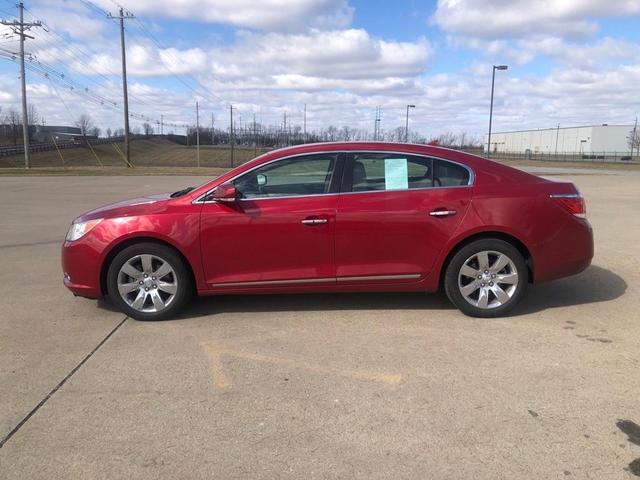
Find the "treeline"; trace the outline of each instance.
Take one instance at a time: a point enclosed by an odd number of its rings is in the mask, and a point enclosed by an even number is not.
[[[405,142],[422,144],[435,143],[442,146],[461,148],[481,148],[482,142],[481,138],[464,133],[446,133],[433,137],[427,137],[410,129],[407,136],[404,126],[386,130],[380,129],[375,138],[371,131],[347,126],[338,127],[332,125],[324,128],[306,132],[301,125],[292,125],[285,128],[281,125],[265,125],[253,122],[235,126],[232,139],[228,128],[199,127],[200,144],[227,145],[232,141],[239,146],[256,146],[264,148],[276,148],[304,143],[362,141]],[[0,108],[0,144],[9,145],[17,145],[22,143],[22,117],[17,110],[11,108],[4,113]],[[89,114],[82,114],[72,124],[78,129],[77,133],[85,137],[123,137],[124,128],[113,128],[100,129]],[[196,144],[198,131],[194,125],[187,127],[186,136],[178,135],[170,128],[165,128],[162,133],[170,134],[174,140],[190,145]],[[27,112],[30,140],[41,121],[41,116],[34,105],[29,104]],[[144,123],[139,126],[132,126],[130,133],[136,136],[150,136],[159,134],[159,126],[148,123]]]
[[[370,131],[347,126],[337,127],[332,125],[322,129],[310,131],[305,133],[302,127],[296,125],[286,129],[276,126],[271,126],[253,123],[234,129],[233,142],[239,146],[254,146],[275,148],[306,143],[349,141],[363,141],[404,142],[406,133],[404,127],[399,127],[389,130],[381,130],[375,139]],[[433,137],[427,137],[410,129],[406,141],[419,144],[434,143],[443,146],[461,148],[478,148],[482,147],[482,141],[479,137],[470,135],[466,133],[446,133]],[[200,144],[230,144],[231,138],[229,130],[206,127],[199,127]],[[187,129],[185,140],[187,144],[196,144],[198,131],[194,125]],[[143,128],[144,133],[150,135],[154,133],[153,128],[147,124]]]

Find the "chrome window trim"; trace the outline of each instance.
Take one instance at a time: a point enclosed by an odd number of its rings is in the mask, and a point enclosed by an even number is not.
[[[248,199],[237,199],[242,202],[261,200],[272,200],[313,197],[350,194],[364,194],[396,192],[430,190],[457,188],[465,188],[472,187],[475,183],[475,172],[468,165],[452,160],[430,155],[397,151],[377,151],[379,150],[345,151],[341,150],[339,151],[330,151],[308,152],[275,159],[262,163],[227,180],[225,183],[231,182],[243,175],[247,174],[258,168],[277,162],[298,157],[320,154],[356,154],[358,153],[407,155],[408,156],[416,156],[438,160],[460,166],[467,170],[469,174],[469,179],[467,185],[462,185],[441,187],[426,187],[410,189],[386,190],[374,190],[358,192],[333,192],[318,194],[294,195],[287,196],[255,197]],[[203,199],[217,188],[216,186],[192,201],[192,204],[200,203],[204,204],[209,203],[219,203],[214,200],[205,201]]]

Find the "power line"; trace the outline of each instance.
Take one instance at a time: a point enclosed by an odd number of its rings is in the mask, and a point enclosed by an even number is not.
[[[113,79],[103,73],[98,71],[92,64],[94,60],[93,54],[84,49],[77,44],[69,42],[65,37],[55,31],[47,24],[43,22],[44,31],[49,35],[56,37],[65,44],[65,50],[68,50],[72,59],[81,64],[83,68],[87,68],[93,72],[96,75],[102,78],[107,82],[111,82]],[[152,107],[152,105],[133,94],[129,94],[129,97],[137,103]],[[99,87],[103,85],[96,80],[95,80],[90,76],[85,75],[88,81]],[[25,8],[26,13],[30,11]],[[112,74],[112,76],[116,76],[118,74]],[[34,16],[31,12],[30,16]]]
[[[27,58],[26,68],[44,78],[59,85],[65,89],[74,93],[97,105],[110,108],[116,111],[122,112],[121,106],[116,102],[104,96],[94,93],[87,87],[80,84],[67,75],[56,70],[52,67],[38,60]],[[158,121],[146,115],[139,113],[130,111],[129,116],[138,120],[158,123]],[[0,48],[0,57],[13,61],[17,61],[17,55],[5,49]],[[170,123],[164,122],[165,125],[176,127],[183,127],[187,123]]]

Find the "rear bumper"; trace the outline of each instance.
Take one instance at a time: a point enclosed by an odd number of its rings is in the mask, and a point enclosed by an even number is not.
[[[592,227],[587,220],[572,217],[555,234],[537,247],[534,253],[534,283],[553,280],[577,274],[585,270],[591,263],[594,253],[594,243]]]
[[[75,242],[65,242],[62,247],[62,253],[61,257],[63,273],[63,284],[67,288],[75,295],[94,299],[102,297],[100,285],[100,266],[99,255],[88,245],[83,242],[83,238]]]

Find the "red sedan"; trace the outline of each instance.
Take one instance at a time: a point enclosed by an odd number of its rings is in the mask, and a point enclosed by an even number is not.
[[[202,186],[168,194],[125,201],[91,211],[73,221],[62,250],[64,284],[76,295],[92,298],[107,297],[131,318],[150,320],[171,317],[196,293],[200,295],[327,292],[412,291],[433,292],[442,287],[453,304],[469,316],[494,317],[507,313],[521,300],[528,284],[552,280],[582,272],[590,263],[593,255],[592,229],[585,217],[585,202],[573,184],[550,181],[476,156],[434,146],[378,143],[331,143],[297,146],[267,153]]]

